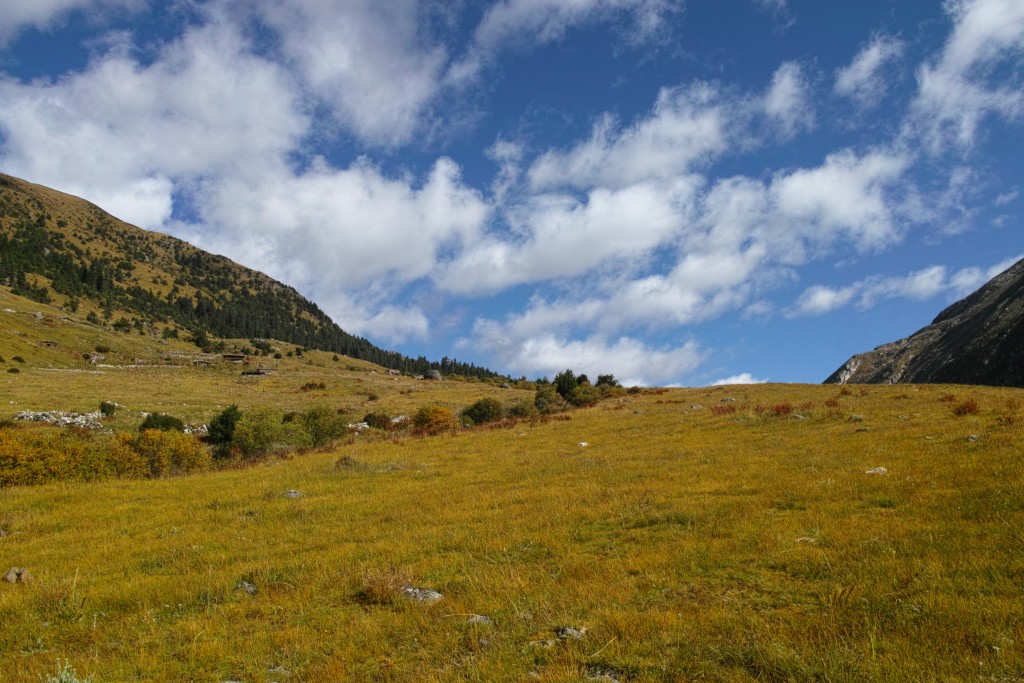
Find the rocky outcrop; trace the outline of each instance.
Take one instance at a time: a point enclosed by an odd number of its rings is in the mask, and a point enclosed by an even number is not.
[[[942,383],[1024,387],[1024,259],[967,297],[946,308],[926,327],[906,338],[880,346],[871,351],[853,356],[826,379],[824,383]]]

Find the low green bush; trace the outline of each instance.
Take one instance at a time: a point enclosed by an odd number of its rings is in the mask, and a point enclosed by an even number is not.
[[[391,416],[387,413],[382,411],[370,412],[364,416],[363,421],[370,427],[374,429],[387,430],[391,428]]]
[[[173,416],[161,413],[151,413],[146,416],[139,428],[139,432],[154,429],[164,431],[174,431],[183,432],[185,426],[182,420]]]
[[[461,411],[462,418],[470,420],[474,424],[485,424],[503,419],[506,415],[506,410],[502,402],[494,398],[487,397],[479,400]]]

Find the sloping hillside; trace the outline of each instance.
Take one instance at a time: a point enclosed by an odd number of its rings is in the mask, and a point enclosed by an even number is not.
[[[880,346],[869,352],[853,356],[830,376],[824,383],[945,383],[1024,387],[1024,259],[992,280],[976,292],[950,306],[939,314],[932,323],[909,337]]]
[[[0,284],[10,286],[14,293],[73,312],[91,313],[90,321],[144,332],[183,329],[203,344],[207,333],[220,338],[273,338],[305,347],[335,352],[411,373],[432,370],[470,376],[493,376],[490,370],[446,359],[443,364],[384,350],[363,338],[346,333],[319,308],[290,287],[221,256],[210,254],[171,236],[142,230],[119,220],[84,200],[0,173]]]

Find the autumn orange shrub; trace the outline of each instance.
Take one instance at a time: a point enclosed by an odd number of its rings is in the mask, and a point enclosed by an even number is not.
[[[150,429],[142,432],[137,435],[119,434],[117,439],[129,443],[130,447],[147,465],[149,475],[154,477],[183,474],[209,469],[212,459],[208,450],[193,436],[179,432]]]
[[[433,435],[460,430],[461,422],[456,414],[451,410],[442,406],[435,405],[421,407],[413,416],[414,433],[424,435]]]
[[[148,430],[138,435],[126,432],[110,435],[78,430],[38,430],[4,429],[0,431],[0,487],[16,485],[30,485],[62,480],[88,481],[113,478],[136,478],[181,474],[209,469],[211,457],[206,447],[193,436],[180,433]]]

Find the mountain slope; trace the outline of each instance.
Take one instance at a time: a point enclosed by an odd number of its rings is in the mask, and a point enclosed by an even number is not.
[[[346,333],[319,308],[290,288],[259,272],[245,268],[224,257],[210,254],[174,237],[143,230],[119,220],[84,200],[0,173],[0,284],[11,286],[13,293],[76,311],[82,306],[94,321],[155,334],[159,325],[175,334],[180,327],[203,343],[207,332],[221,338],[273,338],[300,346],[334,352],[409,372],[424,373],[431,369],[468,376],[493,376],[495,372],[447,359],[438,363],[383,350],[363,338]]]
[[[909,337],[878,347],[872,351],[853,356],[830,376],[824,383],[950,383],[1024,387],[1024,259],[990,281],[976,292],[946,308],[927,326]]]

